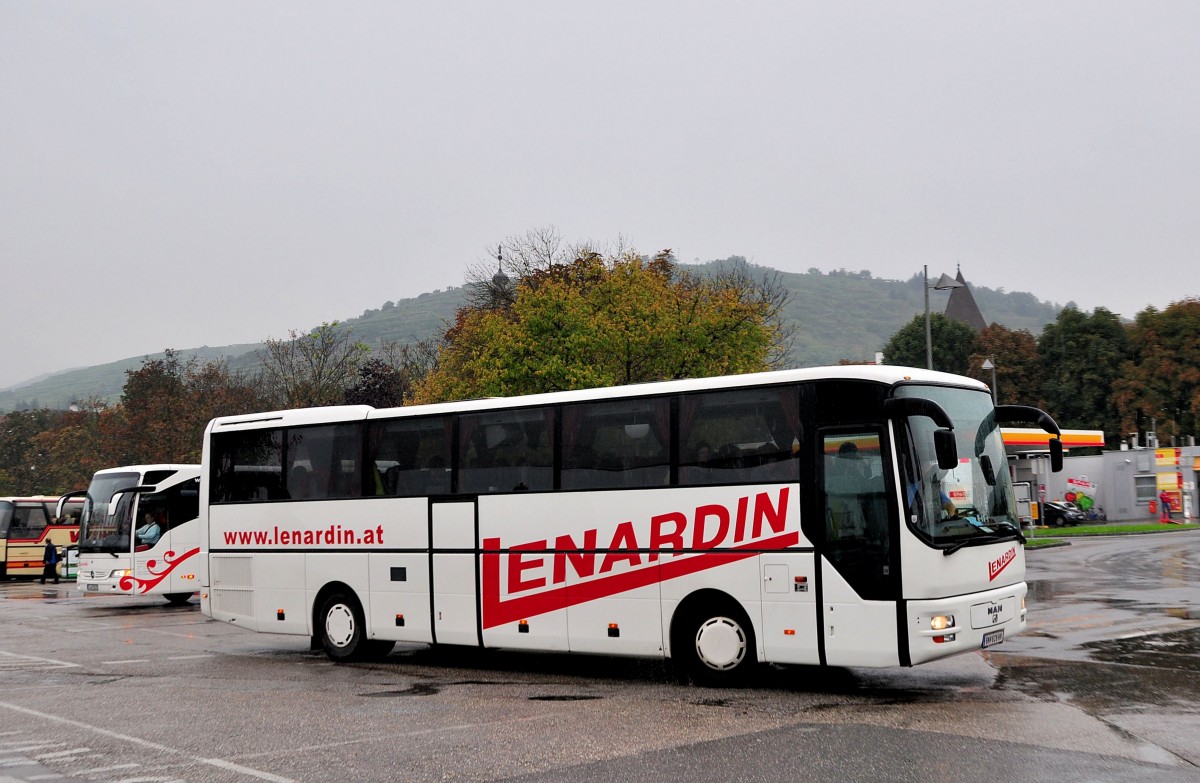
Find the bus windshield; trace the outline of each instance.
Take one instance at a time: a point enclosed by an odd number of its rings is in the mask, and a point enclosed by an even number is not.
[[[79,549],[81,553],[99,552],[129,552],[131,543],[133,495],[126,493],[120,498],[116,509],[111,507],[111,501],[115,493],[138,485],[141,477],[137,472],[99,474],[94,477],[87,491],[87,499],[81,519]]]
[[[0,501],[0,540],[7,539],[10,527],[14,514],[14,505],[9,501]]]
[[[897,443],[906,514],[909,525],[923,540],[937,547],[954,547],[1020,537],[1020,530],[1016,504],[1001,435],[990,396],[986,391],[936,386],[902,385],[895,388],[895,396],[927,398],[939,404],[953,421],[959,459],[958,466],[951,470],[940,469],[934,450],[934,431],[938,426],[926,416],[911,416],[901,422]]]

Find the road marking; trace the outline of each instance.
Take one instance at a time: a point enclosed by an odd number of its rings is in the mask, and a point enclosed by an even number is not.
[[[537,714],[515,719],[507,718],[491,721],[433,727],[405,732],[327,743],[305,745],[299,748],[283,748],[251,754],[239,754],[239,758],[247,759],[285,754],[292,754],[298,751],[322,750],[360,744],[395,740],[399,738],[415,737],[438,733],[458,731],[469,731],[480,728],[503,724],[549,720],[561,717],[560,713]]]
[[[99,663],[102,665],[117,665],[122,664],[145,663],[149,663],[150,659],[129,659],[123,660],[103,661]]]
[[[37,667],[40,663],[42,668],[75,668],[81,666],[80,664],[72,663],[59,660],[34,656],[21,655],[0,650],[0,656],[7,656],[10,660],[0,660],[0,670],[8,671],[14,669]]]
[[[243,766],[224,759],[197,756],[185,751],[75,720],[6,702],[0,701],[0,707],[46,720],[91,731],[100,735],[134,744],[148,749],[180,756],[193,761],[273,783],[298,783],[292,779]]]
[[[50,759],[56,759],[78,755],[84,753],[90,752],[91,748],[84,747],[67,750],[41,754],[33,756],[35,760],[40,761]]]
[[[102,772],[108,772],[117,770],[138,768],[141,765],[137,763],[127,763],[83,770],[78,770],[73,773],[76,776],[89,775]]]
[[[39,750],[48,748],[61,747],[62,743],[55,742],[53,743],[42,743],[27,745],[23,745],[15,747],[8,747],[4,748],[3,753],[7,754],[22,753],[34,750]]]
[[[212,654],[197,654],[195,655],[171,656],[166,659],[168,660],[189,660],[216,657]]]

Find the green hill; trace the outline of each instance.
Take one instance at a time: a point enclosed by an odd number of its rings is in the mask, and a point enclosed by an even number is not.
[[[902,281],[874,278],[869,273],[840,270],[824,273],[814,269],[806,273],[777,272],[767,267],[750,267],[756,274],[776,274],[792,295],[784,314],[797,328],[790,361],[793,366],[829,365],[842,360],[870,361],[897,330],[925,309],[921,276]],[[389,341],[409,343],[438,333],[464,299],[463,288],[452,288],[382,305],[355,318],[340,319],[359,340],[373,346]],[[125,383],[125,371],[139,368],[146,357],[131,357],[121,361],[57,373],[0,393],[0,412],[29,408],[65,408],[74,402],[94,396],[116,401]],[[1040,301],[1028,293],[1012,293],[971,285],[972,292],[986,320],[1039,335],[1043,326],[1055,320],[1060,306]],[[183,359],[194,355],[204,361],[224,357],[234,370],[251,370],[258,365],[257,351],[263,343],[177,350]],[[943,311],[948,294],[932,290],[930,300],[932,312]],[[726,259],[690,268],[703,271],[736,259]]]

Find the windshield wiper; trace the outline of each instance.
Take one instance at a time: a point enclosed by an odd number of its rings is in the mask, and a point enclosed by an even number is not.
[[[982,544],[993,543],[1015,539],[1019,539],[1023,545],[1026,541],[1025,537],[1018,531],[1014,530],[1008,533],[983,535],[962,540],[944,549],[943,550],[943,556],[948,556],[967,546]]]

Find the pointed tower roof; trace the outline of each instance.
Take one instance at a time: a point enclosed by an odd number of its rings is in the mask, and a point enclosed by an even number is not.
[[[981,332],[988,326],[959,268],[955,279],[963,286],[951,290],[945,313],[948,318],[964,323],[969,326],[977,333]]]

